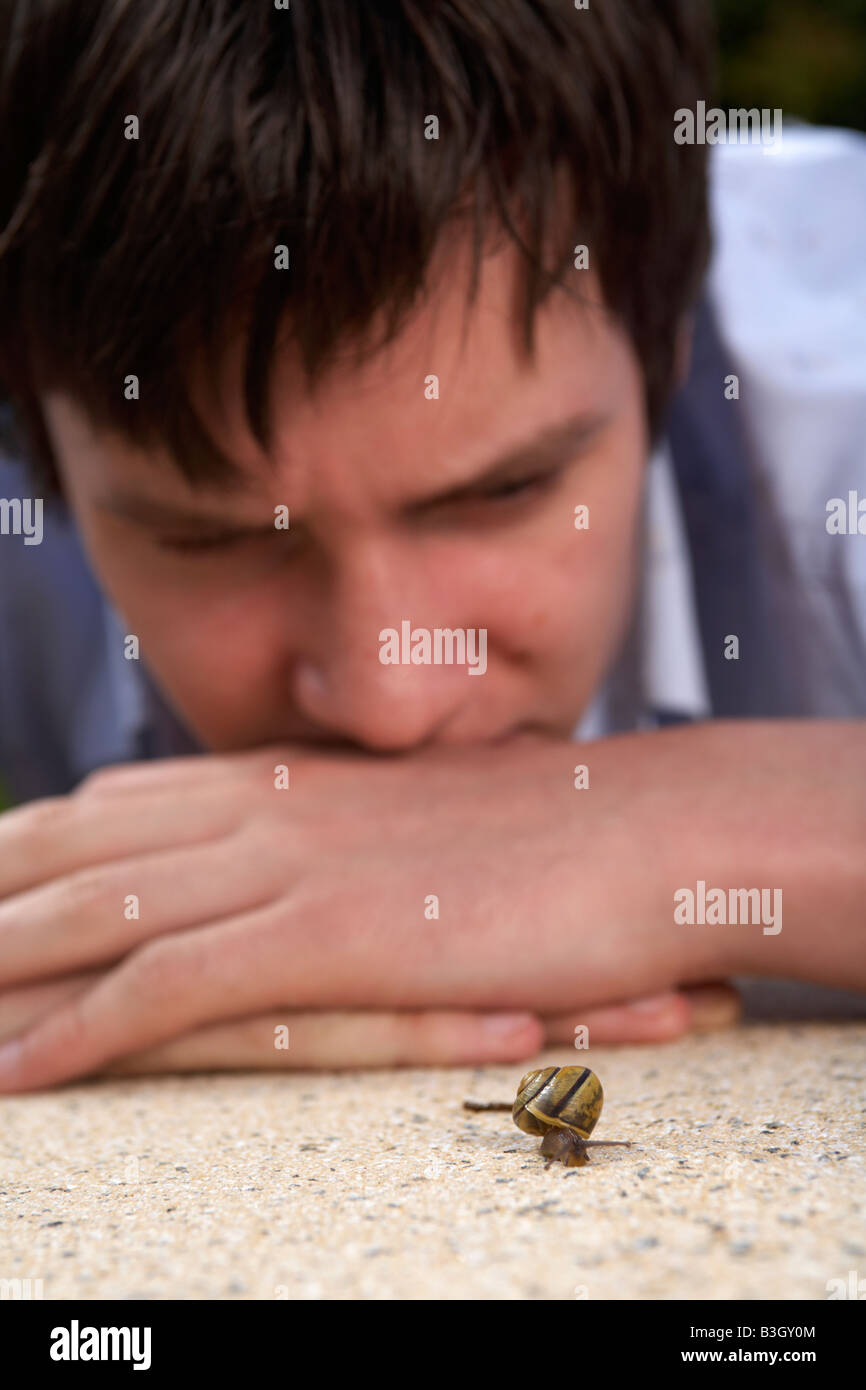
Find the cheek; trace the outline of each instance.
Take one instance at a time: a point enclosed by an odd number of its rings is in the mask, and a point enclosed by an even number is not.
[[[549,521],[542,536],[535,536],[520,558],[515,556],[496,586],[487,590],[498,627],[491,622],[491,645],[530,663],[549,694],[584,703],[617,653],[624,638],[633,603],[640,468],[612,470],[597,489],[588,483],[579,489],[580,498],[589,500],[589,528],[574,529],[574,504],[570,501],[565,514]],[[620,486],[612,485],[610,479],[619,477]],[[495,643],[494,632],[500,635],[501,643]]]
[[[619,533],[608,534],[597,530],[574,532],[558,554],[544,556],[533,623],[538,632],[540,646],[549,659],[595,667],[607,653],[621,625],[628,585],[624,565],[622,538]]]
[[[525,662],[539,670],[596,666],[595,653],[607,650],[607,636],[619,612],[620,559],[621,543],[619,535],[574,530],[572,511],[543,530],[506,551],[492,545],[480,551],[451,553],[445,610],[462,624],[487,628],[491,661]]]
[[[270,713],[282,682],[287,676],[291,636],[287,605],[277,605],[265,587],[259,595],[247,595],[242,606],[232,595],[210,596],[205,600],[172,597],[170,624],[158,613],[152,614],[152,644],[148,649],[155,673],[189,713],[213,729],[235,729]]]
[[[187,567],[173,558],[162,567],[150,556],[137,562],[130,550],[95,538],[91,551],[106,591],[124,616],[128,631],[139,637],[142,660],[189,717],[225,724],[237,722],[251,706],[261,711],[273,697],[277,672],[285,667],[285,659],[291,643],[290,606],[279,600],[278,585],[239,585],[211,582],[193,561]]]
[[[521,554],[510,556],[507,564],[491,557],[489,573],[476,573],[477,593],[483,594],[487,626],[500,637],[503,650],[521,652],[547,664],[568,663],[595,667],[615,647],[629,612],[634,578],[634,509],[627,503],[622,510],[591,504],[589,529],[575,529],[573,505],[547,525],[543,533],[528,540]]]

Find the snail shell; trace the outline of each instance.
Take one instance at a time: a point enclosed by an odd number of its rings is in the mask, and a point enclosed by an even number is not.
[[[603,1089],[598,1076],[587,1067],[548,1067],[528,1072],[521,1080],[512,1110],[512,1116],[516,1125],[530,1135],[543,1136],[553,1127],[569,1130],[584,1140],[588,1139],[600,1116],[603,1104]]]

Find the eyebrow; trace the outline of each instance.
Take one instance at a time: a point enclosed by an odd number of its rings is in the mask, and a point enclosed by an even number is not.
[[[482,490],[515,480],[531,470],[536,474],[554,470],[562,466],[599,434],[610,421],[609,413],[583,411],[555,424],[546,426],[540,431],[495,460],[470,479],[447,490],[409,504],[412,511],[453,503]]]
[[[601,432],[611,419],[608,413],[584,411],[542,429],[493,461],[469,479],[452,487],[409,502],[404,510],[413,513],[452,504],[486,489],[515,480],[531,469],[536,473],[551,471],[562,466]],[[193,530],[221,530],[252,531],[272,526],[272,522],[263,522],[260,527],[252,523],[233,522],[224,515],[209,516],[201,511],[120,489],[109,493],[96,504],[99,510],[141,525],[166,528],[183,526]],[[239,494],[245,490],[243,484],[213,489],[223,495],[227,492]]]

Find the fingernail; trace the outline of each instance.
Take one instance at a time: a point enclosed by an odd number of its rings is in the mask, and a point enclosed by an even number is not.
[[[670,991],[652,996],[630,1003],[628,1007],[632,1010],[639,1013],[660,1012],[670,1006],[671,1002],[675,996]]]
[[[488,1035],[498,1039],[523,1030],[534,1021],[534,1015],[527,1013],[505,1013],[487,1015],[482,1020],[482,1029]]]

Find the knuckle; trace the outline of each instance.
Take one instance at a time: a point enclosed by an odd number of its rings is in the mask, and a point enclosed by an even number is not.
[[[18,826],[34,837],[53,841],[68,815],[68,802],[66,798],[58,796],[38,800],[15,809],[12,814],[17,818]]]
[[[86,1042],[89,1031],[84,1011],[84,999],[80,996],[69,1001],[64,1012],[64,1044],[72,1050],[76,1050]]]
[[[151,769],[146,766],[142,767],[120,764],[99,767],[88,773],[75,789],[75,795],[88,796],[103,793],[109,793],[120,787],[127,787],[130,783],[137,784]]]
[[[76,793],[82,795],[87,795],[103,790],[110,779],[109,775],[105,769],[100,768],[87,774],[79,784],[76,789]]]
[[[157,1005],[177,993],[182,981],[182,967],[176,953],[169,944],[159,942],[148,945],[136,953],[131,970],[131,984],[136,1000]]]
[[[38,1025],[34,1031],[24,1037],[22,1041],[22,1058],[25,1064],[43,1056],[48,1042],[54,1055],[66,1058],[87,1052],[92,1031],[86,1015],[83,996],[77,996],[65,1003],[60,1011],[42,1027]]]
[[[117,886],[111,869],[101,865],[96,865],[77,871],[58,884],[58,890],[62,895],[64,914],[89,909],[104,902],[117,892]]]

